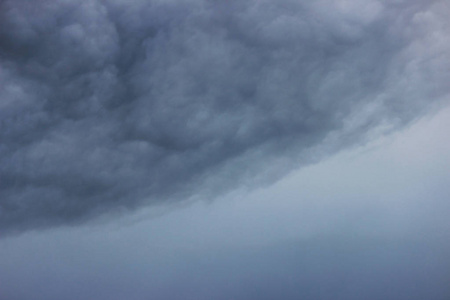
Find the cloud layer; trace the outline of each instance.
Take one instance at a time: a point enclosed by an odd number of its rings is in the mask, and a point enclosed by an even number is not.
[[[168,203],[193,196],[210,196],[239,186],[261,182],[338,150],[364,141],[376,132],[400,128],[426,113],[448,94],[450,78],[449,5],[444,1],[325,1],[171,1],[73,0],[45,1],[6,0],[0,3],[0,229],[4,232],[80,222],[103,214],[136,208],[145,205]]]

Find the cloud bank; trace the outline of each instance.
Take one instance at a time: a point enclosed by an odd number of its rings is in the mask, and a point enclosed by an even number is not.
[[[428,112],[448,95],[450,78],[449,4],[444,1],[313,1],[174,1],[74,0],[46,1],[5,0],[0,3],[0,232],[6,232],[82,222],[104,214],[135,209],[142,206],[168,203],[199,195],[210,196],[244,185],[249,185],[268,180],[341,149],[368,140],[374,133],[401,128]]]

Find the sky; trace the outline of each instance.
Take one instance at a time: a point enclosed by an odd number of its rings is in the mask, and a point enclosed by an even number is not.
[[[372,0],[306,1],[214,1],[180,0],[158,1],[86,0],[43,1],[0,0],[0,300],[59,299],[443,299],[450,298],[450,224],[447,217],[450,211],[450,144],[446,132],[450,125],[449,87],[450,77],[450,5],[445,1],[380,1]]]

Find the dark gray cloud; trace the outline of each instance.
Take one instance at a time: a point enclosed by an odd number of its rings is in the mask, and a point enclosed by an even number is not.
[[[426,113],[448,94],[450,75],[448,4],[444,1],[337,1],[331,4],[326,1],[138,1],[43,1],[0,1],[0,231],[7,232],[37,227],[77,223],[102,214],[132,209],[142,205],[165,203],[197,195],[212,195],[240,185],[253,184],[282,174],[293,168],[316,160],[325,155],[366,140],[375,132],[400,128]]]

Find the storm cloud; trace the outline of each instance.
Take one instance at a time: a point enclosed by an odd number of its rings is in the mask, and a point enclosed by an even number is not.
[[[171,203],[192,197],[211,197],[235,188],[269,182],[293,169],[316,161],[343,148],[363,143],[375,135],[404,127],[440,105],[448,94],[450,78],[449,4],[445,1],[271,1],[124,1],[120,0],[54,1],[0,1],[0,231],[6,232],[82,222],[101,215],[131,210],[147,205]]]

